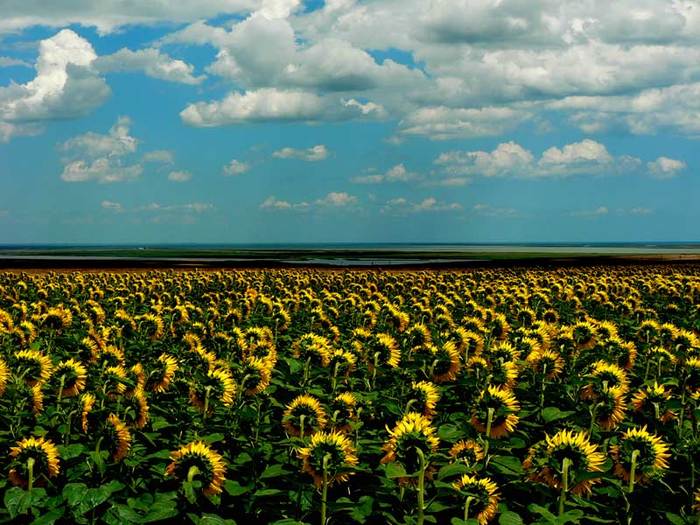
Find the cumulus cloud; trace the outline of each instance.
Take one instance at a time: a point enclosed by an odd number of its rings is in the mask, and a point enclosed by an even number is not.
[[[273,152],[273,157],[283,159],[294,159],[312,162],[324,160],[328,157],[329,151],[325,145],[320,144],[306,149],[298,149],[287,147],[281,149]]]
[[[0,123],[3,123],[5,140],[16,134],[23,134],[23,125],[51,120],[79,117],[85,115],[103,103],[110,93],[108,86],[93,66],[97,56],[91,44],[71,30],[65,29],[50,38],[40,41],[39,46],[39,55],[35,66],[36,74],[33,79],[23,84],[12,83],[8,86],[0,87]]]
[[[15,66],[32,67],[30,63],[26,61],[12,57],[0,56],[0,68]]]
[[[171,171],[168,175],[168,180],[175,182],[186,182],[192,179],[192,175],[189,171],[181,170],[179,171]]]
[[[137,151],[138,140],[130,135],[131,120],[124,116],[118,118],[107,134],[101,134],[90,132],[74,137],[59,145],[59,149],[65,154],[64,167],[60,178],[67,182],[79,182],[96,181],[102,183],[111,183],[137,179],[143,173],[143,166],[139,163],[130,164],[124,160]]]
[[[452,108],[443,106],[423,107],[408,114],[399,124],[399,133],[406,135],[422,135],[434,140],[446,140],[458,138],[473,138],[500,135],[515,128],[519,124],[531,117],[531,114],[526,111],[505,107],[461,108]]]
[[[121,212],[123,211],[123,207],[121,203],[116,202],[108,200],[103,200],[101,203],[101,207],[106,210],[108,210],[116,212]]]
[[[675,177],[686,168],[686,162],[662,156],[651,162],[647,163],[647,167],[651,175],[660,179],[667,179]]]
[[[371,173],[367,175],[358,176],[351,179],[352,182],[359,184],[378,184],[388,182],[406,182],[418,179],[421,177],[416,173],[410,172],[402,162],[392,167],[383,174],[377,173]]]
[[[601,206],[594,209],[573,211],[569,213],[571,216],[582,217],[595,217],[604,216],[609,213],[609,209],[605,206]]]
[[[514,177],[533,178],[564,177],[576,175],[608,175],[634,172],[640,168],[642,160],[629,156],[612,156],[604,145],[590,139],[585,139],[580,142],[568,144],[561,148],[551,147],[544,151],[538,159],[528,150],[513,141],[500,144],[492,151],[451,151],[442,153],[433,162],[442,169],[450,181],[466,181],[473,176],[494,177]]]
[[[274,196],[270,196],[259,205],[260,209],[271,211],[297,211],[301,212],[329,210],[334,209],[343,209],[354,208],[358,203],[357,197],[345,192],[330,192],[325,196],[312,201],[306,201],[292,202],[279,199]]]
[[[153,150],[155,151],[145,152],[142,158],[143,162],[170,164],[174,163],[174,153],[169,150]]]
[[[223,174],[226,176],[235,176],[240,175],[249,171],[251,166],[250,164],[245,162],[234,159],[232,159],[228,164],[223,167]]]
[[[461,210],[462,206],[458,203],[454,202],[451,203],[440,201],[434,197],[427,197],[419,202],[415,202],[403,197],[399,197],[387,201],[380,209],[380,213],[392,215],[401,215],[430,212],[452,212]]]
[[[174,59],[157,49],[152,48],[135,51],[124,48],[112,54],[101,56],[95,61],[95,67],[102,73],[142,71],[148,76],[163,80],[187,84],[199,84],[207,77],[193,75],[194,67],[181,60]]]
[[[25,28],[38,25],[50,27],[64,27],[72,24],[96,27],[101,34],[109,33],[124,26],[138,24],[152,25],[167,22],[183,23],[216,16],[220,14],[236,14],[253,9],[260,3],[255,0],[200,0],[196,2],[188,2],[166,3],[150,0],[134,3],[127,3],[111,0],[69,0],[53,3],[50,10],[43,0],[26,0],[21,2],[3,3],[3,15],[0,19],[0,32],[15,32]]]

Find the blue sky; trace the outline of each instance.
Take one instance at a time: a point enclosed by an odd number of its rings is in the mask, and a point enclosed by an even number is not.
[[[418,0],[331,1],[269,0],[209,0],[165,9],[161,3],[145,1],[125,12],[111,1],[70,0],[48,10],[35,0],[0,7],[5,16],[0,21],[0,243],[504,242],[697,241],[700,110],[700,3],[623,0],[607,11],[604,2],[437,0],[428,9]]]

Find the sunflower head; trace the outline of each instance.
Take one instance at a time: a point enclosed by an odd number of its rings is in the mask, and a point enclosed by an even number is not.
[[[428,418],[432,418],[436,412],[436,407],[440,397],[440,391],[438,387],[429,381],[412,382],[413,396],[415,403],[414,407],[415,411],[419,412]]]
[[[14,365],[15,373],[24,379],[25,383],[30,386],[44,383],[50,378],[53,366],[50,358],[37,350],[30,349],[28,350],[21,350],[14,353]]]
[[[669,466],[668,461],[671,455],[669,447],[660,437],[648,432],[646,426],[639,428],[628,429],[621,435],[617,443],[611,446],[611,456],[615,462],[614,471],[615,475],[626,481],[630,480],[633,458],[635,463],[635,483],[646,484],[651,479],[661,477]]]
[[[32,474],[34,479],[40,482],[44,479],[56,477],[60,471],[60,463],[58,450],[53,442],[42,437],[38,438],[31,437],[22,439],[15,446],[10,448],[10,455],[12,466],[9,474],[9,478],[13,485],[23,487],[27,486],[29,475],[29,459],[33,460]]]
[[[274,363],[268,360],[255,357],[250,357],[245,360],[241,373],[242,378],[240,382],[246,396],[254,396],[264,391],[269,385],[271,380]]]
[[[480,444],[473,440],[462,440],[455,443],[451,448],[448,455],[452,458],[452,461],[464,463],[468,466],[473,466],[484,459],[484,451]]]
[[[491,479],[486,477],[482,478],[475,476],[464,474],[460,479],[452,484],[453,488],[458,492],[460,499],[469,501],[469,515],[474,517],[478,521],[480,525],[486,525],[490,520],[494,518],[498,511],[498,504],[500,497],[497,486]]]
[[[575,432],[571,430],[563,430],[531,447],[523,466],[529,473],[530,479],[544,483],[558,490],[562,485],[565,459],[568,463],[567,471],[569,488],[575,495],[590,491],[592,484],[596,482],[595,478],[590,478],[590,473],[599,472],[605,459],[605,455],[597,451],[597,446],[591,443],[584,432]]]
[[[354,466],[359,462],[350,439],[338,432],[321,432],[313,433],[308,446],[299,450],[298,455],[303,461],[303,470],[312,476],[316,486],[321,486],[324,478],[324,471],[329,485],[334,483],[347,481],[350,474],[347,469]]]
[[[178,368],[178,362],[173,356],[163,353],[159,357],[149,375],[147,383],[147,387],[151,390],[157,393],[161,393],[166,391],[170,385]]]
[[[291,403],[287,406],[283,416],[283,426],[288,433],[293,436],[301,436],[303,427],[303,435],[310,435],[316,430],[322,429],[326,426],[327,418],[326,413],[319,400],[312,396],[307,394],[302,394],[293,399]]]
[[[106,421],[104,429],[104,440],[106,449],[111,451],[113,461],[118,463],[124,459],[128,454],[131,447],[132,438],[128,427],[114,414],[110,414]]]
[[[192,384],[190,388],[190,399],[194,406],[202,410],[211,411],[218,403],[227,408],[233,404],[236,392],[236,385],[229,370],[222,368],[209,369],[206,376]]]
[[[203,488],[203,494],[208,497],[221,493],[225,477],[226,468],[224,462],[223,457],[201,441],[197,441],[188,444],[171,453],[171,462],[166,469],[166,475],[181,480],[193,481],[196,477],[201,481]]]
[[[491,424],[489,437],[494,438],[499,438],[513,432],[520,418],[515,414],[520,410],[520,406],[512,391],[494,386],[490,386],[483,391],[473,407],[471,422],[472,426],[478,431],[483,433],[487,432],[489,413],[491,413]]]
[[[82,363],[74,359],[70,359],[60,363],[54,368],[50,382],[52,388],[59,392],[62,398],[73,397],[77,395],[85,389],[87,377],[87,370]]]
[[[348,432],[351,428],[352,423],[358,419],[357,411],[358,399],[352,392],[344,392],[335,397],[331,404],[331,411],[333,415],[332,419],[334,431],[343,433]]]
[[[432,355],[430,359],[432,360],[431,368],[433,372],[432,377],[433,382],[438,383],[448,382],[455,380],[459,371],[461,366],[460,355],[458,352],[456,343],[453,341],[449,341],[439,346],[432,346]]]
[[[391,335],[384,333],[379,333],[372,336],[367,342],[368,357],[372,367],[376,358],[377,364],[386,364],[393,368],[398,368],[401,358],[401,352],[399,346],[396,341]]]
[[[430,420],[421,414],[414,412],[408,412],[389,432],[389,439],[382,448],[386,453],[381,463],[396,462],[401,464],[409,474],[419,471],[420,461],[417,449],[421,451],[426,461],[437,449],[440,442],[435,429],[431,424]]]

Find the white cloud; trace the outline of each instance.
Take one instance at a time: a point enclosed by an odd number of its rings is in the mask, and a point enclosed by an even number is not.
[[[111,91],[92,65],[97,56],[89,42],[70,30],[65,29],[50,38],[40,41],[39,46],[39,55],[35,66],[36,76],[26,83],[0,87],[0,121],[5,123],[5,135],[12,135],[19,129],[13,127],[25,123],[37,123],[49,120],[79,117],[85,115],[98,106],[109,96]],[[8,122],[12,127],[7,134]]]
[[[137,151],[139,141],[130,135],[131,120],[127,117],[119,117],[107,134],[101,134],[90,132],[71,138],[58,147],[68,156],[64,160],[64,167],[60,178],[67,182],[79,182],[96,181],[102,183],[111,183],[137,179],[143,173],[143,166],[138,163],[130,164],[124,159]]]
[[[188,84],[200,84],[206,77],[193,75],[194,67],[181,60],[174,59],[155,48],[144,49],[136,51],[123,48],[113,54],[101,56],[95,61],[95,66],[101,73],[142,71],[148,76],[163,80]]]
[[[440,154],[434,161],[455,185],[461,182],[468,182],[469,178],[474,176],[495,177],[514,177],[533,178],[564,177],[576,175],[610,175],[622,173],[629,173],[639,170],[641,162],[638,158],[627,156],[613,157],[603,144],[585,138],[583,141],[566,145],[561,148],[552,147],[544,151],[538,160],[529,150],[514,142],[499,144],[496,149],[490,152],[482,151],[451,151]]]
[[[149,152],[144,153],[142,158],[143,162],[147,162],[167,164],[174,164],[174,153],[169,150],[154,150]]]
[[[305,212],[310,211],[317,211],[333,209],[346,209],[355,208],[358,203],[357,197],[345,192],[330,192],[324,197],[311,201],[290,202],[285,200],[280,200],[274,196],[270,196],[261,203],[259,207],[264,210],[291,211]]]
[[[452,108],[443,106],[423,107],[407,115],[399,124],[399,132],[406,135],[422,135],[434,140],[446,140],[458,138],[470,138],[500,135],[516,127],[531,116],[528,112],[505,107],[461,108]]]
[[[200,102],[190,105],[179,114],[185,123],[193,126],[204,127],[260,121],[287,120],[292,121],[296,120],[307,121],[315,120],[321,117],[326,109],[323,99],[312,93],[300,91],[280,91],[273,89],[262,89],[243,93],[233,92],[220,101],[206,102]]]
[[[312,162],[324,160],[328,157],[329,151],[325,145],[320,144],[306,149],[298,149],[286,147],[272,153],[273,157],[283,159],[295,159]]]
[[[581,210],[569,212],[571,216],[582,217],[597,217],[606,215],[609,213],[609,209],[605,206],[601,206],[595,209],[585,210]]]
[[[116,212],[121,212],[123,211],[123,207],[120,203],[112,201],[107,200],[103,200],[101,203],[101,207],[104,209]]]
[[[439,201],[434,197],[428,197],[419,202],[413,202],[403,197],[388,200],[379,210],[381,214],[397,215],[401,215],[431,212],[452,212],[461,210],[462,206],[458,203],[454,202],[450,203]]]
[[[378,184],[386,182],[406,182],[421,178],[418,174],[408,171],[404,164],[400,163],[392,167],[383,174],[372,173],[367,175],[359,176],[352,178],[351,181],[358,184]]]
[[[675,177],[688,166],[682,161],[662,156],[651,162],[647,163],[647,166],[650,174],[656,178],[663,179],[667,179]]]
[[[3,3],[3,15],[0,19],[0,32],[15,32],[25,28],[37,25],[52,27],[63,27],[75,24],[96,27],[101,34],[108,33],[125,26],[138,24],[153,25],[165,22],[183,23],[216,16],[220,14],[232,14],[245,12],[259,5],[258,0],[199,0],[195,2],[165,2],[150,0],[128,3],[112,0],[68,0],[52,3],[49,10],[44,0],[27,0],[20,2]]]
[[[171,171],[168,175],[168,180],[175,182],[186,182],[192,179],[192,174],[188,171],[182,170],[180,171]]]
[[[15,66],[32,67],[30,63],[23,60],[11,57],[4,56],[0,56],[0,68]]]
[[[234,159],[232,159],[227,165],[223,167],[223,174],[226,176],[235,176],[240,175],[249,171],[250,169],[250,164],[245,162]]]
[[[123,206],[121,203],[108,200],[101,201],[101,207],[106,210],[119,213],[146,214],[163,214],[186,213],[201,214],[212,211],[216,208],[213,204],[204,202],[194,202],[182,204],[163,204],[156,202],[152,202],[148,204],[128,208]]]
[[[635,207],[631,209],[630,208],[629,213],[633,215],[649,215],[653,213],[653,211],[651,208],[641,207]]]
[[[472,210],[475,214],[488,217],[511,218],[518,217],[519,215],[517,210],[513,208],[507,207],[494,207],[488,204],[483,203],[479,203],[473,206]]]

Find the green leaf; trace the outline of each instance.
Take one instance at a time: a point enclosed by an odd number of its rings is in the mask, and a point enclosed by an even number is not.
[[[502,474],[517,475],[522,475],[524,472],[520,460],[512,456],[494,456],[489,464]]]
[[[522,518],[516,513],[512,511],[506,511],[500,514],[499,521],[498,520],[499,525],[523,525]]]
[[[282,493],[282,491],[278,489],[263,489],[257,491],[252,495],[255,497],[262,497],[273,496],[278,495]]]
[[[51,510],[47,513],[43,515],[32,521],[30,525],[52,525],[64,515],[65,511],[65,507],[59,507]]]
[[[81,455],[86,448],[81,444],[71,444],[69,445],[58,445],[59,454],[62,461],[73,459]]]
[[[3,499],[5,507],[9,513],[11,518],[15,518],[19,515],[27,513],[31,506],[31,497],[28,492],[18,487],[13,487],[6,491]]]
[[[290,471],[285,470],[281,464],[273,464],[265,469],[260,476],[260,479],[268,479],[283,476],[290,474]]]
[[[461,432],[457,426],[452,424],[444,424],[438,428],[438,436],[441,440],[453,442],[459,439],[463,436],[463,432]]]
[[[239,496],[249,491],[250,487],[240,485],[239,483],[233,480],[226,480],[224,483],[224,490],[231,496]]]
[[[437,475],[437,479],[440,480],[445,479],[443,478],[454,476],[468,472],[467,466],[462,463],[456,463],[454,464],[449,464],[442,467],[439,471]]]
[[[558,408],[554,407],[547,407],[542,410],[542,416],[543,420],[547,423],[561,419],[566,418],[576,413],[573,411],[562,411]]]
[[[686,525],[686,521],[680,516],[676,514],[670,512],[666,512],[665,515],[666,517],[672,525]]]
[[[202,440],[208,444],[212,444],[221,441],[223,441],[225,438],[224,434],[220,433],[213,433],[209,435],[202,438]]]
[[[409,477],[405,470],[403,466],[395,462],[387,463],[386,470],[386,476],[391,479],[396,478],[405,477]]]

